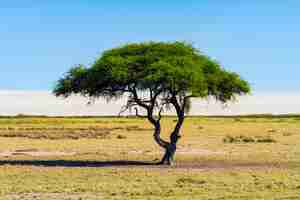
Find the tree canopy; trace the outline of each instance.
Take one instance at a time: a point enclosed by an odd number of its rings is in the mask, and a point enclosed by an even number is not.
[[[79,65],[72,68],[59,80],[53,92],[57,96],[62,96],[67,97],[73,94],[79,94],[91,98],[96,98],[103,97],[110,101],[121,97],[125,94],[128,94],[128,101],[124,108],[127,109],[137,106],[146,109],[148,119],[155,127],[155,138],[159,145],[165,148],[179,139],[179,131],[183,122],[184,114],[187,110],[190,98],[194,97],[204,98],[213,96],[216,100],[224,103],[234,99],[238,95],[248,94],[250,90],[249,84],[237,74],[224,69],[219,63],[204,54],[190,44],[183,42],[145,42],[128,44],[115,48],[106,51],[90,66]],[[166,142],[159,138],[161,113],[164,109],[174,106],[178,117],[178,121],[174,130],[170,138],[170,142]],[[158,118],[153,117],[155,108],[158,112]]]
[[[63,78],[59,80],[53,92],[58,96],[62,95],[66,97],[74,93],[78,93],[85,96],[96,97],[106,97],[110,98],[119,97],[128,92],[129,88],[134,86],[137,90],[142,91],[150,90],[159,91],[163,94],[169,93],[179,95],[188,95],[192,97],[202,97],[213,96],[218,100],[224,102],[231,100],[237,95],[241,95],[249,92],[249,86],[247,82],[241,79],[239,75],[228,71],[222,68],[219,63],[211,59],[189,44],[180,42],[167,43],[161,42],[145,42],[147,43],[129,44],[106,51],[95,62],[91,67],[87,67],[80,65],[73,67]]]

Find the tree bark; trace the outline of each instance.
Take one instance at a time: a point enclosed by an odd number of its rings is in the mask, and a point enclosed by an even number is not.
[[[155,130],[153,135],[154,139],[159,146],[163,148],[166,148],[168,146],[168,142],[164,141],[160,136],[161,132],[160,122],[158,120],[155,124]]]
[[[170,143],[166,146],[165,151],[165,153],[162,159],[159,163],[159,164],[163,164],[172,165],[174,164],[174,157],[176,150],[176,143]]]
[[[184,121],[185,116],[184,111],[184,105],[181,107],[178,102],[176,98],[173,98],[172,100],[172,104],[173,104],[176,110],[177,115],[178,119],[175,127],[174,130],[170,136],[170,143],[166,143],[168,144],[164,147],[165,149],[165,153],[160,163],[158,164],[162,164],[173,165],[174,163],[174,158],[176,151],[177,147],[177,143],[181,136],[180,135],[180,130]]]
[[[177,142],[180,137],[179,133],[183,123],[184,119],[184,111],[186,100],[188,98],[184,98],[183,104],[181,106],[176,97],[176,92],[174,93],[170,100],[170,102],[175,108],[177,114],[178,120],[174,129],[174,130],[170,136],[170,142],[167,142],[163,140],[160,136],[161,132],[160,119],[161,121],[161,115],[162,107],[158,115],[158,119],[153,118],[153,111],[156,104],[156,99],[158,95],[163,91],[157,92],[154,96],[151,90],[150,91],[151,98],[150,103],[150,105],[145,103],[138,98],[137,92],[135,86],[131,89],[135,102],[139,105],[147,110],[147,117],[148,119],[155,128],[154,134],[153,135],[154,139],[159,146],[165,149],[165,153],[162,159],[158,164],[164,164],[173,165],[174,157],[176,150],[177,146]]]
[[[174,129],[174,130],[170,136],[170,140],[169,144],[167,141],[166,144],[162,147],[165,149],[165,153],[162,159],[159,163],[160,164],[174,165],[174,158],[176,151],[177,147],[177,143],[181,136],[180,135],[180,130],[182,126],[184,119],[184,114],[183,112],[179,115],[178,116],[178,120]]]
[[[165,153],[162,159],[159,163],[159,164],[163,164],[172,165],[174,164],[174,158],[176,151],[177,147],[177,143],[181,136],[179,135],[180,127],[179,129],[175,128],[175,129],[170,136],[170,143],[166,143],[168,144],[163,148],[165,149]],[[177,125],[179,122],[178,120]]]
[[[158,120],[155,126],[155,130],[153,135],[154,139],[158,145],[164,149],[165,151],[165,153],[162,159],[158,164],[166,164],[171,165],[173,164],[174,156],[174,155],[176,151],[176,143],[175,141],[171,142],[170,143],[163,140],[160,136],[161,130],[160,126],[160,122]]]

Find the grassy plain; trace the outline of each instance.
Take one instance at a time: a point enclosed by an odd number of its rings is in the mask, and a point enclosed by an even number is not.
[[[161,199],[184,200],[190,199],[213,200],[220,199],[224,200],[235,199],[300,199],[300,116],[265,117],[191,117],[186,119],[182,132],[183,136],[179,143],[178,152],[176,156],[177,164],[173,167],[163,167],[150,164],[159,160],[163,153],[152,139],[152,128],[146,119],[136,118],[44,118],[40,117],[10,118],[0,118],[0,199],[152,199]],[[163,136],[166,137],[173,127],[175,118],[169,117],[162,120]]]

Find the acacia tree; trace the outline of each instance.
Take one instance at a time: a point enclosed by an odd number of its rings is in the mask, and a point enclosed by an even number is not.
[[[89,98],[95,99],[103,97],[109,100],[115,100],[127,94],[128,100],[123,110],[139,107],[145,109],[149,121],[154,127],[154,139],[161,148],[165,149],[165,153],[160,163],[172,165],[177,142],[180,137],[180,131],[185,118],[185,114],[189,108],[191,98],[202,98],[213,97],[218,101],[224,103],[228,101],[234,100],[237,95],[247,94],[250,90],[248,83],[240,78],[238,74],[227,71],[221,67],[218,63],[202,53],[191,45],[183,42],[146,42],[129,44],[120,47],[105,51],[89,68],[82,65],[75,66],[58,81],[53,92],[57,96],[69,97],[72,94],[79,94]],[[161,122],[162,112],[173,107],[178,119],[168,141],[161,138]]]

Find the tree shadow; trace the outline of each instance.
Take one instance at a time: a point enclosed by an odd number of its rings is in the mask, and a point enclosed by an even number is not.
[[[15,166],[26,166],[49,167],[54,167],[91,168],[111,168],[115,167],[122,168],[131,168],[135,167],[156,168],[161,169],[165,168],[169,169],[170,166],[166,165],[161,165],[157,162],[154,161],[150,162],[139,161],[125,160],[103,161],[96,161],[74,160],[0,160],[0,166],[6,165]],[[186,162],[182,161],[177,162],[175,166],[173,166],[170,168],[182,169],[191,169],[212,170],[216,170],[251,169],[257,169],[280,168],[284,169],[288,168],[290,169],[294,168],[300,169],[300,163],[290,163],[292,162],[284,163],[276,163],[268,162],[264,163],[254,162],[246,162],[248,163],[240,162],[228,162],[215,160],[207,161],[208,160],[200,162]]]
[[[148,166],[154,165],[158,164],[154,162],[132,161],[125,160],[105,161],[84,161],[64,160],[0,160],[0,166],[5,165],[9,165],[28,166],[32,166],[53,167],[119,167],[140,166]]]

